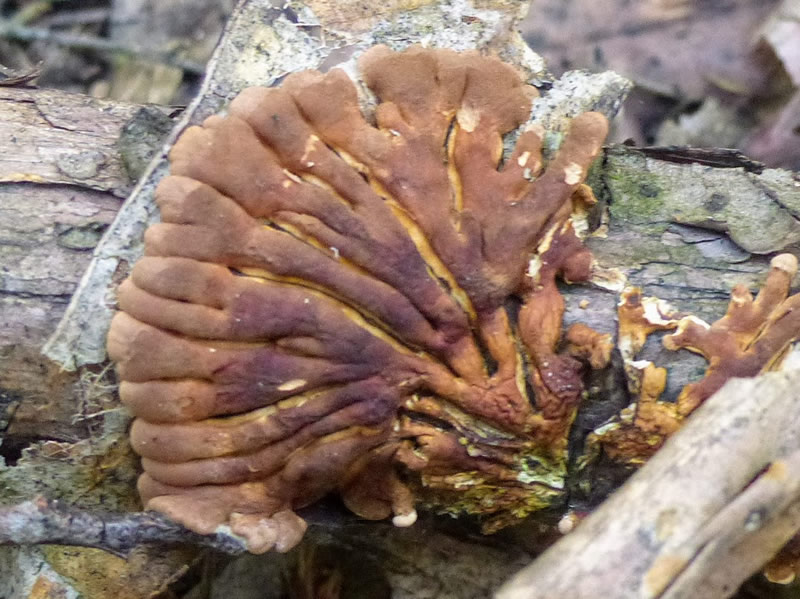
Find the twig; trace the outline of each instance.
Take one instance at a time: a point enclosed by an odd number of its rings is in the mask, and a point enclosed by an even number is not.
[[[39,27],[47,28],[52,27],[63,27],[75,25],[91,25],[102,24],[110,18],[111,10],[108,8],[92,8],[88,9],[75,9],[64,12],[58,12],[41,17],[37,22]]]
[[[37,65],[27,72],[22,73],[18,73],[12,70],[6,68],[0,65],[0,72],[4,77],[0,77],[0,87],[13,87],[25,85],[33,81],[41,75],[42,70],[41,65]]]
[[[148,543],[173,543],[188,544],[211,548],[230,554],[238,554],[246,551],[244,541],[231,533],[221,532],[206,536],[194,533],[154,512],[121,513],[93,513],[68,507],[58,502],[39,497],[10,507],[0,507],[0,545],[62,544],[98,548],[124,557],[136,546]]]
[[[7,20],[0,20],[0,37],[23,42],[41,41],[80,50],[123,55],[138,59],[175,67],[196,75],[202,75],[205,71],[205,65],[178,57],[172,53],[155,51],[140,47],[127,45],[96,37],[78,35],[19,25]]]
[[[53,9],[53,2],[46,0],[39,0],[37,1],[25,3],[12,17],[13,22],[22,25],[27,24],[36,20],[49,12]]]

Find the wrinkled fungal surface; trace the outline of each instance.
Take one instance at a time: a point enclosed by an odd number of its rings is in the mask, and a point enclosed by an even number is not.
[[[549,504],[563,492],[567,433],[582,392],[581,368],[602,365],[608,340],[583,326],[561,340],[563,304],[555,280],[584,281],[590,276],[591,258],[573,229],[571,214],[594,199],[583,181],[607,134],[606,118],[594,112],[576,116],[557,153],[545,165],[541,155],[542,129],[522,130],[512,154],[503,158],[503,136],[527,122],[535,93],[508,64],[478,54],[414,48],[398,53],[376,46],[359,61],[363,79],[379,101],[373,115],[362,115],[357,89],[343,71],[293,73],[277,88],[247,88],[232,102],[226,116],[214,116],[185,131],[170,153],[171,173],[158,187],[156,197],[163,221],[146,231],[145,253],[121,288],[107,347],[119,370],[121,397],[136,416],[130,438],[144,465],[138,488],[145,504],[202,533],[224,525],[246,538],[252,551],[286,550],[298,542],[306,525],[293,511],[335,490],[353,512],[371,520],[392,517],[396,525],[413,524],[418,505],[480,515],[490,530]]]

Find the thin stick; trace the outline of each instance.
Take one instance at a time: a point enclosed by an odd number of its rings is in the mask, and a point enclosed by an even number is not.
[[[47,28],[52,27],[62,27],[76,25],[81,25],[100,24],[106,21],[110,18],[111,10],[108,8],[93,8],[89,9],[81,9],[71,10],[67,12],[59,12],[44,16],[38,19],[38,26]]]
[[[23,42],[41,41],[67,47],[72,49],[128,56],[132,58],[175,67],[196,75],[202,75],[205,71],[205,65],[181,58],[171,53],[151,50],[136,46],[125,45],[105,39],[90,36],[78,35],[21,25],[7,20],[0,20],[0,37]]]
[[[154,512],[120,513],[93,513],[68,507],[58,502],[39,497],[13,506],[0,507],[0,545],[62,544],[98,548],[124,557],[136,546],[148,543],[176,543],[196,545],[211,548],[231,554],[238,554],[246,551],[244,540],[223,531],[207,536],[196,534]]]

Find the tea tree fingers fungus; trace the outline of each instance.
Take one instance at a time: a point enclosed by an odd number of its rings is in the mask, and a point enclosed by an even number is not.
[[[119,312],[113,323],[107,344],[122,381],[120,395],[136,416],[130,438],[144,465],[138,488],[145,504],[202,533],[226,526],[247,539],[251,551],[287,550],[299,541],[306,525],[293,511],[337,490],[352,511],[370,520],[391,517],[399,527],[414,523],[417,506],[482,516],[488,531],[549,504],[564,488],[567,433],[582,393],[581,368],[608,360],[607,339],[588,330],[576,330],[561,354],[563,302],[555,280],[586,281],[593,261],[573,228],[571,214],[593,198],[583,181],[607,134],[606,118],[594,112],[577,116],[556,154],[546,163],[541,156],[542,129],[523,130],[511,155],[503,159],[503,136],[527,122],[535,93],[508,64],[474,53],[412,48],[400,53],[376,46],[361,57],[362,78],[379,100],[373,116],[362,114],[355,85],[342,70],[290,74],[279,88],[247,88],[231,104],[227,116],[214,116],[185,131],[170,153],[171,175],[162,181],[156,194],[163,221],[147,230],[145,255],[119,290]]]

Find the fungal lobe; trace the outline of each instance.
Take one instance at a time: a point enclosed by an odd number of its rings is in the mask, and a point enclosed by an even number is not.
[[[690,414],[733,377],[752,377],[778,366],[793,344],[800,340],[800,294],[789,295],[791,284],[798,271],[798,260],[794,255],[786,253],[773,257],[764,284],[755,299],[745,285],[734,286],[726,314],[710,325],[692,315],[678,315],[668,305],[653,298],[643,298],[639,288],[630,288],[623,293],[618,309],[619,341],[628,377],[630,393],[637,400],[619,415],[590,435],[588,439],[589,447],[601,445],[605,453],[618,462],[639,466],[653,455]],[[670,350],[686,349],[700,354],[709,362],[706,371],[700,379],[685,386],[673,402],[659,399],[666,386],[667,371],[647,361],[633,359],[643,346],[647,336],[658,329],[675,331],[663,338],[663,345]]]
[[[301,538],[306,524],[293,512],[335,489],[353,512],[370,519],[393,517],[396,525],[412,524],[419,504],[484,516],[489,530],[546,505],[562,492],[567,432],[582,392],[580,359],[559,351],[564,306],[555,277],[581,282],[590,276],[591,256],[572,229],[572,209],[592,195],[582,183],[607,134],[606,118],[594,112],[576,116],[557,153],[543,165],[541,129],[522,130],[511,155],[503,158],[503,136],[527,122],[535,93],[508,64],[475,53],[413,48],[398,53],[378,45],[359,59],[363,80],[379,100],[373,114],[363,115],[357,88],[343,71],[293,73],[278,88],[246,88],[230,105],[228,113],[187,129],[170,152],[171,174],[159,184],[156,195],[162,218],[145,235],[145,254],[119,289],[119,311],[113,322],[107,345],[120,373],[122,398],[136,416],[130,438],[144,465],[138,488],[147,508],[159,510],[201,533],[225,525],[246,538],[252,551],[287,550]],[[572,347],[573,356],[597,356],[599,351]],[[597,337],[582,331],[570,341],[584,339],[597,345]]]

